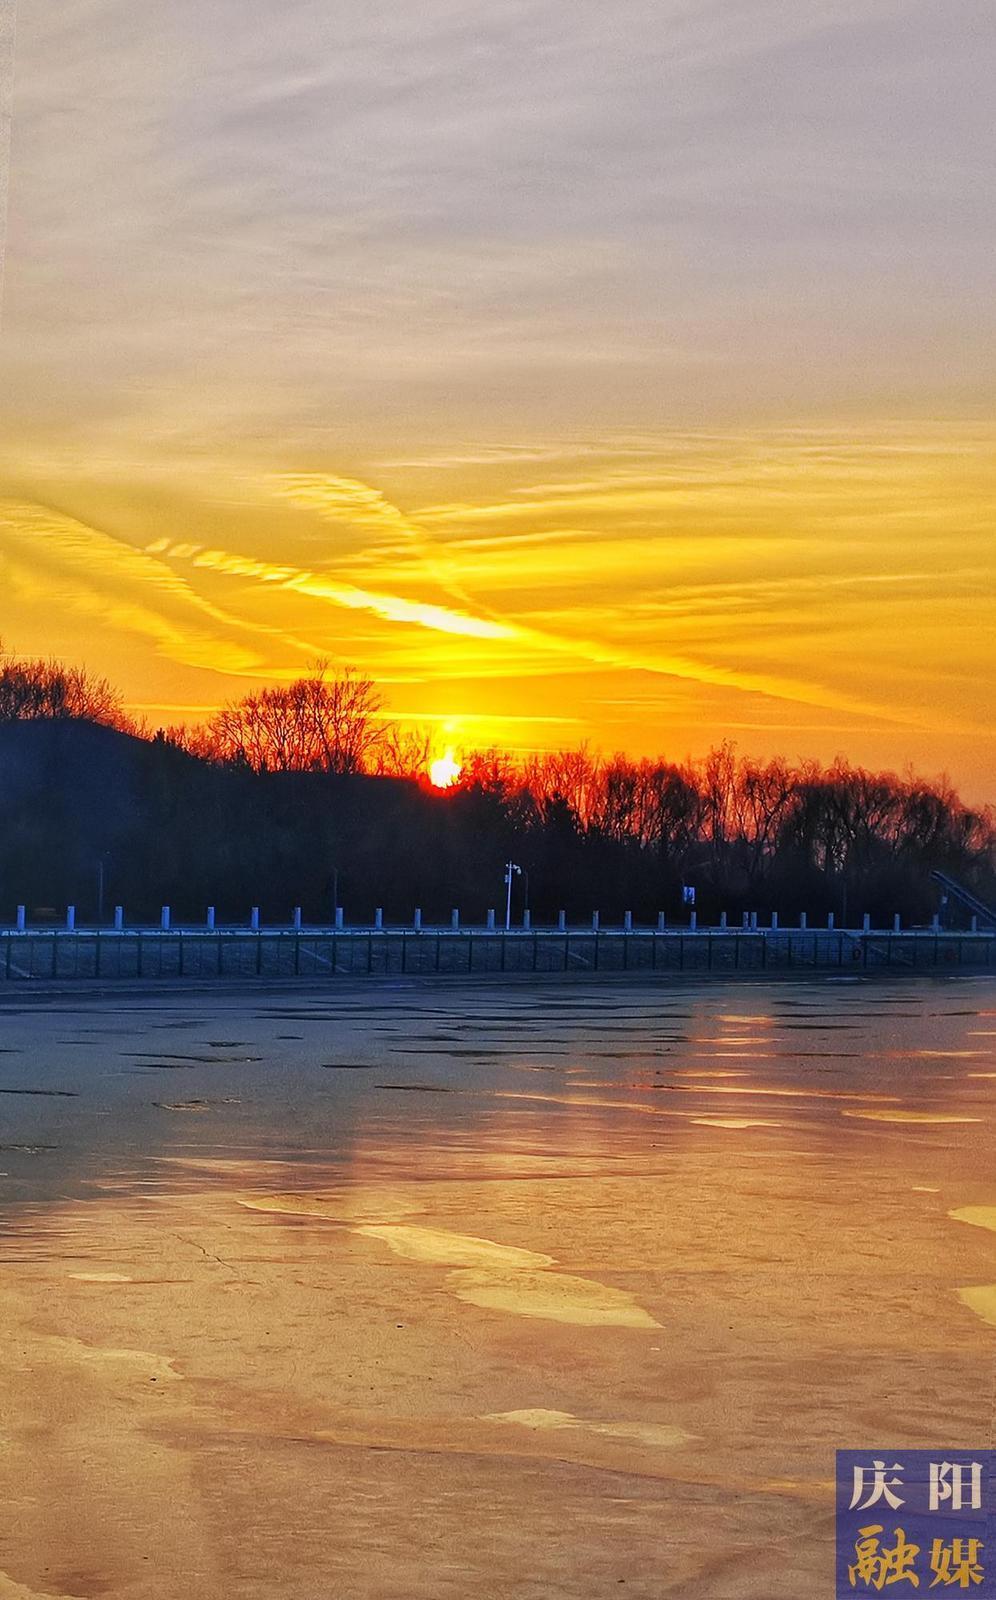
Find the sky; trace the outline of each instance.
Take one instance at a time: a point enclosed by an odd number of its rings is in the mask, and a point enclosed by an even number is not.
[[[684,759],[728,738],[745,751],[949,773],[970,799],[995,800],[992,678],[996,655],[992,81],[996,19],[990,0],[571,0],[252,0],[19,0],[15,60],[11,0],[0,0],[0,61],[14,62],[9,197],[0,355],[0,636],[16,652],[56,654],[110,676],[149,725],[197,720],[263,682],[289,682],[319,656],[373,676],[391,715],[431,727],[439,748],[498,743],[520,751],[579,744]]]

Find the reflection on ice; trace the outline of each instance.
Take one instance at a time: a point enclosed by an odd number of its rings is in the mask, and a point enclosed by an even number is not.
[[[865,1111],[845,1110],[842,1115],[848,1117],[890,1123],[934,1125],[976,1123],[982,1119],[971,1116],[920,1111],[888,1110],[871,1110]]]
[[[949,1214],[952,1219],[989,1230],[996,1231],[996,1206],[974,1205],[951,1210]]]
[[[672,1449],[688,1442],[694,1437],[681,1428],[658,1424],[631,1422],[600,1422],[581,1419],[566,1412],[538,1408],[485,1415],[481,1421],[511,1424],[532,1430],[561,1432],[568,1431],[583,1432],[651,1447]]]
[[[879,1426],[901,1371],[910,1438],[970,1443],[992,1372],[993,1125],[984,1022],[954,1014],[961,997],[992,1004],[992,983],[887,982],[833,990],[824,982],[586,982],[252,993],[170,994],[72,1000],[73,1020],[26,1004],[2,1017],[18,1084],[67,1094],[4,1096],[0,1253],[4,1277],[2,1500],[12,1507],[1,1563],[16,1594],[171,1600],[185,1590],[294,1600],[349,1593],[359,1600],[535,1594],[602,1600],[623,1577],[634,1595],[819,1594],[826,1553],[812,1536],[833,1501],[827,1474],[836,1446],[889,1437]],[[187,1056],[181,1098],[211,1104],[210,1115],[169,1115],[153,1104],[163,1078],[132,1073],[168,1027]],[[121,1058],[82,1022],[120,1030]],[[827,1022],[848,1026],[846,1049],[825,1048]]]
[[[958,1297],[964,1304],[985,1322],[996,1327],[996,1284],[993,1285],[963,1288],[958,1290]]]

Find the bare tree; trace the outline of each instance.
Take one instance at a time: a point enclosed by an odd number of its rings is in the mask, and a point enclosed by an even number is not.
[[[84,667],[64,666],[54,659],[18,658],[8,653],[0,642],[0,722],[35,720],[83,720],[105,724],[122,729],[131,726],[124,712],[120,695],[106,679],[91,675]]]
[[[377,750],[375,769],[378,775],[412,780],[423,779],[427,775],[431,761],[432,747],[432,736],[427,730],[419,728],[405,729],[396,722],[385,725],[382,741]]]
[[[337,677],[328,677],[326,663],[318,663],[311,675],[284,687],[266,688],[222,707],[206,728],[206,746],[213,760],[244,763],[257,771],[319,771],[348,774],[370,770],[386,730],[379,716],[381,701],[373,682],[348,668]]]

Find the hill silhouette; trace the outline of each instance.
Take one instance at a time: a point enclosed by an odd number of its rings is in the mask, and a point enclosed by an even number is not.
[[[992,813],[966,807],[947,781],[864,771],[839,759],[829,766],[741,756],[726,742],[698,762],[601,756],[583,747],[514,760],[502,750],[464,752],[459,782],[444,793],[432,789],[426,779],[431,740],[385,721],[376,685],[347,668],[335,674],[322,661],[296,683],[256,690],[220,709],[203,728],[161,730],[152,738],[129,724],[117,689],[78,666],[12,657],[0,647],[0,921],[22,903],[36,914],[74,904],[82,919],[106,919],[119,902],[131,920],[156,919],[164,903],[181,919],[200,920],[210,903],[222,920],[245,921],[254,905],[269,922],[287,921],[298,904],[307,921],[329,923],[337,899],[350,921],[367,922],[381,906],[389,920],[409,920],[416,905],[433,921],[457,907],[470,921],[503,904],[505,862],[518,863],[514,904],[552,922],[560,908],[579,920],[596,908],[610,919],[683,915],[683,891],[694,885],[702,921],[745,911],[824,914],[924,921],[937,907],[936,869],[964,882],[989,904],[996,898],[996,824]]]
[[[441,794],[412,779],[362,773],[256,770],[243,759],[213,760],[162,734],[150,738],[78,718],[39,718],[0,723],[0,918],[10,919],[18,902],[36,913],[75,904],[81,919],[97,919],[102,875],[104,919],[121,902],[130,920],[151,920],[167,902],[177,918],[200,920],[211,903],[222,920],[244,921],[255,904],[270,922],[289,922],[292,906],[302,906],[306,922],[330,922],[334,883],[348,920],[369,921],[378,905],[391,920],[409,920],[416,905],[435,921],[457,906],[473,921],[502,903],[504,863],[511,855],[529,875],[516,881],[517,913],[527,890],[536,919],[552,921],[561,907],[580,920],[596,906],[610,920],[631,909],[640,921],[682,914],[682,883],[695,882],[702,919],[746,909],[845,913],[925,920],[938,905],[930,871],[939,866],[993,897],[992,824],[930,785],[837,768],[797,773],[739,763],[727,746],[698,774],[653,763],[590,763],[585,813],[562,772],[521,771],[497,755],[475,757],[461,786]],[[718,774],[725,774],[724,807],[738,806],[723,830],[716,827]],[[766,777],[767,813],[754,791]],[[648,796],[656,796],[657,810],[648,823]],[[749,821],[743,805],[752,794],[756,806]]]
[[[376,905],[406,920],[417,902],[431,910],[463,901],[469,913],[472,895],[480,914],[496,899],[503,849],[495,839],[490,875],[481,869],[481,799],[469,794],[438,799],[414,781],[357,774],[255,772],[243,765],[217,765],[198,758],[163,738],[146,739],[95,723],[66,719],[0,723],[0,915],[9,916],[18,902],[35,909],[76,904],[81,918],[95,919],[98,911],[99,863],[103,863],[104,911],[121,902],[131,917],[151,918],[168,902],[180,917],[201,918],[209,902],[226,918],[245,919],[254,904],[271,920],[289,920],[293,905],[302,905],[307,920],[328,921],[332,914],[332,885],[338,875],[339,898],[356,917],[371,918]]]

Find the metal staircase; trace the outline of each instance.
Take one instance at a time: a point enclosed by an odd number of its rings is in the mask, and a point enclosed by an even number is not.
[[[976,917],[980,928],[985,927],[996,929],[996,911],[957,881],[942,871],[933,870],[930,877],[943,888],[947,895],[955,899],[972,915]]]

